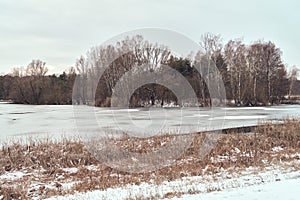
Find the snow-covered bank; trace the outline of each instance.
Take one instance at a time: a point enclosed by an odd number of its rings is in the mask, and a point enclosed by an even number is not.
[[[298,200],[300,196],[300,179],[290,179],[276,182],[272,182],[264,184],[245,187],[235,189],[231,189],[222,191],[218,191],[204,194],[190,195],[185,195],[180,198],[173,198],[173,200],[185,199],[186,200],[196,200],[194,199],[203,200],[212,200],[216,199],[221,200],[225,199],[236,200],[275,200],[273,199],[280,200]]]
[[[300,148],[299,144],[300,138],[299,132],[300,128],[299,120],[286,120],[281,124],[268,123],[258,127],[254,130],[254,134],[239,134],[235,133],[221,134],[213,149],[205,156],[201,156],[201,148],[205,139],[208,134],[195,134],[193,141],[185,152],[175,160],[165,157],[164,159],[173,163],[156,170],[152,170],[141,173],[133,173],[133,171],[120,171],[101,161],[96,159],[81,141],[64,140],[55,142],[51,140],[43,141],[36,141],[32,140],[25,146],[17,142],[12,145],[7,145],[0,148],[0,195],[5,199],[40,199],[48,198],[57,199],[157,199],[179,197],[185,195],[206,193],[263,184],[273,182],[300,178]],[[112,140],[114,146],[131,152],[155,152],[174,140],[183,138],[186,136],[172,135],[164,135],[148,138],[121,137]],[[131,163],[127,160],[123,160],[120,164],[128,166],[132,169],[146,163],[142,162]],[[149,160],[155,164],[156,158],[150,157]]]
[[[289,199],[286,197],[295,197],[299,196],[299,191],[294,188],[299,188],[300,184],[300,171],[290,168],[282,167],[290,165],[292,166],[300,164],[299,160],[292,163],[286,163],[281,166],[275,166],[267,168],[264,170],[252,167],[242,171],[230,172],[230,170],[225,170],[213,175],[198,176],[192,177],[186,177],[179,180],[171,181],[166,181],[160,184],[150,183],[142,183],[139,185],[127,185],[123,187],[111,188],[101,191],[102,190],[97,190],[84,193],[77,193],[72,195],[52,197],[47,200],[68,200],[72,199],[80,200],[91,199],[95,200],[99,199],[110,199],[114,200],[123,199],[136,199],[140,198],[145,199],[162,199],[166,198],[183,199],[220,199],[224,198],[233,199],[255,199],[256,196],[259,199],[266,199],[263,197],[268,196],[268,199],[274,199],[274,191],[280,188],[280,198],[276,199]],[[261,194],[255,194],[260,191],[261,191]],[[284,196],[287,192],[289,196]],[[293,200],[297,198],[289,198]]]

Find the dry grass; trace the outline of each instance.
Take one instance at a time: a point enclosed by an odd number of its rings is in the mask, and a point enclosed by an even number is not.
[[[47,197],[55,195],[62,195],[77,191],[81,192],[98,189],[103,189],[131,184],[138,184],[151,181],[158,183],[165,181],[170,181],[184,177],[218,173],[220,169],[237,170],[241,170],[251,166],[264,167],[283,161],[299,160],[300,146],[300,120],[287,120],[282,124],[275,124],[269,123],[258,126],[251,134],[223,134],[213,150],[207,155],[200,160],[199,151],[205,137],[205,133],[196,135],[191,145],[187,151],[170,166],[155,171],[144,173],[134,173],[121,172],[111,168],[94,158],[80,141],[63,140],[59,142],[49,141],[31,141],[26,145],[22,145],[18,143],[7,146],[3,146],[0,152],[0,195],[4,199],[29,199],[35,196],[42,197]],[[135,152],[146,152],[156,150],[179,136],[164,135],[155,137],[141,139],[125,137],[121,139],[116,139],[114,143],[125,150]],[[1,178],[1,175],[17,172],[15,171],[23,172],[25,175],[19,178],[12,180]],[[79,170],[68,170],[65,168],[75,168]],[[75,183],[68,186],[68,188],[64,185],[70,183]],[[175,194],[166,194],[166,198]],[[299,170],[300,166],[293,166]],[[274,149],[280,147],[278,150]]]

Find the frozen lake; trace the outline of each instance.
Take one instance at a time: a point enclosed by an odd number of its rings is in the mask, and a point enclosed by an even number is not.
[[[62,135],[69,137],[77,136],[81,133],[97,133],[123,131],[136,131],[133,135],[145,134],[141,136],[152,134],[157,134],[163,132],[180,133],[236,127],[256,125],[257,123],[268,120],[274,120],[289,117],[300,118],[300,105],[287,105],[267,107],[233,107],[208,109],[206,108],[166,108],[168,109],[154,108],[149,110],[145,109],[116,109],[112,110],[103,108],[97,108],[85,106],[63,106],[41,105],[37,106],[33,105],[20,105],[0,103],[0,137],[1,143],[17,138],[38,137],[61,138]]]

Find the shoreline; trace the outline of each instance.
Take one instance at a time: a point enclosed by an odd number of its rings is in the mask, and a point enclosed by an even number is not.
[[[172,164],[154,171],[142,173],[132,173],[119,171],[95,159],[80,141],[72,141],[67,139],[63,141],[32,141],[26,145],[15,143],[10,146],[5,146],[0,149],[0,194],[5,198],[11,196],[24,199],[45,198],[75,194],[83,194],[95,191],[101,191],[105,194],[109,194],[114,188],[139,187],[149,183],[150,187],[141,187],[137,192],[133,192],[129,198],[133,199],[141,197],[145,194],[150,194],[150,198],[157,199],[171,197],[179,197],[186,194],[196,194],[200,191],[196,188],[204,176],[210,180],[221,175],[222,180],[232,180],[238,174],[242,175],[250,169],[254,169],[250,175],[277,166],[284,174],[288,169],[300,172],[300,148],[299,144],[300,138],[300,120],[287,120],[282,124],[267,124],[254,128],[254,134],[239,134],[233,133],[222,134],[216,145],[208,155],[201,159],[198,153],[206,134],[197,134],[188,150]],[[125,137],[114,140],[114,144],[127,151],[134,152],[142,152],[155,151],[163,146],[177,136],[164,135],[150,138],[131,138]],[[177,191],[177,186],[172,193],[167,190],[160,190],[160,185],[167,183],[181,183],[182,189],[190,187],[191,191]],[[219,190],[223,188],[207,187],[207,192]],[[187,179],[194,179],[200,177],[199,181],[192,182],[185,184]],[[155,193],[151,193],[153,187],[157,188]],[[276,181],[276,178],[271,180]]]
[[[242,107],[268,107],[272,106],[289,105],[300,105],[300,99],[298,98],[296,99],[285,99],[278,103],[270,104],[272,103],[267,104],[259,103],[256,105],[246,105],[248,104],[242,105],[236,105],[229,103],[225,105],[217,105],[213,107],[217,107]],[[166,104],[162,106],[159,104],[155,104],[154,106],[150,106],[151,107],[158,108],[162,108],[166,109],[171,108],[191,108],[195,107],[204,108],[209,108],[213,106],[198,106],[200,105],[181,106],[173,104],[170,105]],[[74,105],[76,106],[78,104],[31,104],[17,103],[12,100],[0,100],[0,103],[7,104],[26,105],[58,105],[56,106],[63,105]],[[150,107],[146,105],[147,106],[141,106],[131,107],[128,109],[139,109],[137,108],[144,109],[148,108]],[[87,104],[83,104],[81,105],[92,106],[99,108],[110,108],[112,107],[96,106]],[[229,102],[231,100],[225,100]]]

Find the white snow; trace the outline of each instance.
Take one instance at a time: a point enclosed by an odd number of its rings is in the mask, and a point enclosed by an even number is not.
[[[77,173],[78,172],[78,168],[63,168],[62,170],[69,173]]]
[[[96,171],[98,167],[99,166],[94,165],[90,165],[86,167],[89,171]]]
[[[277,152],[285,150],[281,147],[279,145],[278,147],[274,147],[273,146],[272,151]]]
[[[20,179],[24,176],[29,174],[23,173],[25,172],[16,171],[14,172],[8,172],[0,176],[0,180],[3,179],[9,180],[11,181],[19,179]]]
[[[255,167],[251,167],[241,173],[230,173],[224,170],[214,175],[210,175],[190,177],[186,177],[181,179],[168,182],[168,180],[158,185],[151,183],[142,183],[139,185],[125,185],[124,187],[112,188],[102,191],[101,190],[91,191],[84,193],[77,193],[73,195],[54,197],[49,198],[48,200],[93,199],[93,200],[108,199],[116,200],[121,199],[154,198],[158,198],[160,199],[175,194],[187,194],[181,197],[181,199],[254,199],[263,199],[268,200],[274,199],[275,195],[280,195],[278,199],[298,199],[299,193],[297,189],[300,185],[300,171],[294,171],[274,166],[263,171]]]
[[[195,195],[185,195],[180,198],[171,198],[174,200],[184,199],[187,200],[193,200],[197,199],[206,200],[212,200],[216,199],[221,200],[260,200],[298,200],[300,197],[300,179],[289,179],[291,180],[286,180],[258,185],[251,186],[243,188],[231,189],[227,190],[208,193],[199,194]]]

